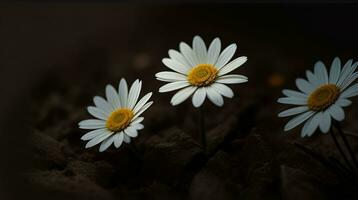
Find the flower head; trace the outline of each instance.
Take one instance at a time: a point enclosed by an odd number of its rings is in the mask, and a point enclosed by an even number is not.
[[[237,68],[247,61],[247,57],[243,56],[237,58],[229,62],[233,56],[236,50],[236,44],[231,44],[221,52],[221,43],[219,38],[214,39],[207,50],[206,46],[203,40],[200,36],[195,36],[193,40],[193,49],[188,44],[181,42],[179,46],[180,52],[173,50],[169,50],[169,58],[164,58],[162,61],[165,65],[173,71],[164,71],[156,74],[156,79],[169,83],[163,86],[159,90],[160,93],[180,90],[171,98],[171,105],[179,105],[193,94],[192,102],[195,107],[200,107],[204,102],[206,97],[218,106],[222,106],[224,102],[222,95],[231,99],[234,95],[233,90],[224,84],[233,84],[247,82],[248,78],[242,75],[234,74],[226,75]]]
[[[284,130],[287,131],[305,122],[305,123],[301,131],[301,137],[310,136],[315,132],[318,126],[322,133],[327,133],[331,127],[332,118],[337,121],[341,121],[345,118],[345,114],[343,108],[353,103],[348,98],[358,95],[358,84],[351,85],[358,77],[358,72],[355,71],[358,65],[358,62],[353,63],[350,59],[341,69],[341,62],[339,58],[335,58],[332,63],[329,74],[325,66],[320,60],[314,65],[314,73],[308,70],[306,73],[308,81],[300,78],[296,80],[296,85],[300,91],[287,90],[283,90],[283,94],[287,96],[278,99],[279,103],[296,105],[299,106],[279,113],[278,117],[284,117],[297,115],[286,124]]]
[[[101,152],[106,150],[113,143],[116,148],[119,148],[123,142],[130,143],[132,138],[137,137],[138,131],[145,127],[140,123],[145,119],[139,116],[152,105],[152,101],[148,102],[152,94],[153,93],[148,93],[138,101],[141,89],[142,83],[141,81],[137,80],[133,83],[128,93],[128,87],[125,79],[121,79],[118,91],[113,86],[109,85],[106,86],[106,96],[107,100],[101,97],[97,96],[93,99],[95,106],[89,106],[87,109],[89,113],[97,119],[92,119],[84,120],[79,123],[79,127],[82,129],[94,129],[82,136],[81,140],[90,140],[86,145],[86,149],[101,143],[99,150]]]

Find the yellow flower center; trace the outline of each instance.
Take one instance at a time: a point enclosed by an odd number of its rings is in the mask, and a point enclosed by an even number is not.
[[[106,122],[106,126],[108,130],[115,132],[121,131],[122,130],[126,128],[130,123],[134,115],[133,111],[129,109],[125,108],[120,108],[120,109],[113,111],[110,115]]]
[[[191,85],[198,86],[205,86],[209,85],[213,82],[214,82],[217,76],[218,71],[213,65],[207,64],[199,64],[190,70],[188,74],[188,80]]]
[[[332,84],[326,84],[321,86],[311,93],[309,97],[307,102],[308,106],[311,110],[318,111],[324,110],[325,109],[331,105],[336,101],[340,94],[340,90],[336,85]]]

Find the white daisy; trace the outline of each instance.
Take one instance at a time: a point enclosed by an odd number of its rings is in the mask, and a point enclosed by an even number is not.
[[[222,95],[231,99],[234,95],[233,90],[224,84],[233,84],[247,82],[248,78],[242,75],[234,74],[226,75],[237,68],[247,61],[247,57],[243,56],[237,58],[230,62],[236,50],[236,44],[231,44],[220,53],[221,49],[221,43],[219,38],[214,39],[207,50],[206,46],[203,40],[200,36],[195,36],[193,40],[193,49],[188,44],[181,42],[179,46],[180,52],[173,50],[169,50],[169,58],[164,58],[162,61],[167,67],[175,71],[165,71],[157,73],[156,77],[158,81],[170,82],[159,89],[160,93],[180,90],[172,97],[171,102],[172,105],[177,105],[183,102],[193,94],[192,102],[195,107],[200,107],[207,97],[215,104],[218,106],[222,106],[224,102]]]
[[[295,127],[304,122],[305,123],[301,131],[301,137],[310,136],[315,132],[318,126],[322,133],[326,133],[330,130],[332,118],[337,121],[341,121],[345,118],[345,114],[342,108],[347,106],[352,103],[348,98],[358,95],[358,83],[351,86],[352,82],[357,79],[358,75],[355,71],[358,65],[358,62],[353,63],[350,59],[341,69],[341,62],[339,58],[335,58],[332,63],[329,74],[328,73],[324,64],[320,61],[317,62],[314,67],[314,72],[307,70],[306,73],[308,80],[306,80],[299,78],[296,81],[296,85],[300,91],[287,90],[283,90],[283,94],[287,96],[278,99],[279,103],[296,105],[299,106],[279,113],[278,117],[285,117],[295,115],[297,115],[286,124],[283,130],[287,131]]]
[[[85,147],[89,148],[98,144],[101,143],[99,150],[101,152],[105,151],[113,143],[116,148],[119,148],[123,142],[130,143],[132,138],[137,137],[138,131],[145,127],[140,123],[145,119],[139,116],[152,105],[152,101],[148,102],[152,94],[153,93],[148,93],[138,101],[141,89],[142,82],[138,80],[134,81],[128,93],[128,87],[125,78],[120,80],[118,92],[113,86],[109,85],[106,86],[106,96],[107,100],[96,95],[93,99],[95,106],[89,106],[87,109],[89,113],[97,119],[92,119],[84,120],[79,123],[79,127],[82,129],[94,129],[82,136],[81,140],[89,140]]]

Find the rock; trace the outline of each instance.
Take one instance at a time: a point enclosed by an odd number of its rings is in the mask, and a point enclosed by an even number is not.
[[[115,171],[111,165],[104,161],[89,162],[77,161],[73,161],[68,164],[68,165],[65,171],[65,174],[71,176],[75,176],[79,175],[84,176],[99,185],[104,186],[104,187],[109,185],[112,177]]]
[[[289,167],[285,165],[281,165],[280,168],[281,174],[280,172],[281,180],[281,187],[282,195],[283,199],[292,200],[299,200],[303,199],[308,200],[313,199],[311,200],[322,199],[327,199],[322,190],[322,186],[319,181],[310,176],[302,170]]]
[[[162,132],[161,134],[153,136],[146,141],[144,154],[143,169],[143,173],[161,180],[167,182],[176,182],[178,178],[182,176],[185,171],[186,166],[197,156],[201,155],[203,152],[197,142],[187,135],[181,130],[177,128],[172,128]]]
[[[82,175],[69,176],[65,173],[61,171],[55,171],[50,171],[34,172],[27,174],[27,179],[29,183],[35,190],[37,194],[41,197],[48,197],[52,199],[94,199],[102,199],[107,200],[112,198],[111,194],[100,187],[93,182],[88,178]]]
[[[63,154],[62,151],[61,144],[57,141],[53,139],[53,138],[41,133],[33,133],[30,142],[30,146],[31,146],[33,151],[34,151],[32,159],[35,166],[33,167],[37,167],[41,169],[47,169],[58,168],[62,169],[66,164],[66,159]]]
[[[215,152],[218,148],[225,140],[234,129],[234,128],[237,123],[237,118],[233,117],[231,117],[219,124],[214,128],[212,130],[208,130],[207,135],[207,150],[210,154],[211,153]]]
[[[189,191],[189,195],[190,199],[216,200],[225,199],[227,200],[234,199],[238,196],[237,185],[234,183],[232,178],[233,170],[237,170],[232,168],[230,156],[226,152],[219,151],[211,158],[203,169],[198,173],[194,177],[190,185]]]

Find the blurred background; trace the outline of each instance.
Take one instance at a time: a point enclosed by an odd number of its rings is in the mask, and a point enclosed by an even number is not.
[[[305,70],[312,69],[315,62],[321,59],[328,67],[336,55],[344,62],[351,58],[357,60],[358,31],[357,22],[357,4],[244,4],[140,5],[107,3],[72,3],[51,5],[35,4],[0,5],[0,43],[1,141],[0,199],[40,198],[71,199],[285,199],[316,199],[357,198],[357,192],[349,188],[346,183],[308,156],[295,148],[291,143],[298,141],[325,155],[339,156],[328,136],[320,134],[308,139],[299,139],[299,129],[283,134],[283,126],[287,120],[277,118],[277,113],[288,108],[275,102],[284,88],[294,89],[294,79],[305,76]],[[235,56],[247,56],[249,61],[235,71],[249,77],[249,83],[232,86],[236,96],[232,99],[225,99],[224,108],[218,108],[206,101],[209,154],[204,154],[198,143],[198,112],[188,101],[174,108],[169,104],[172,93],[158,94],[158,89],[163,83],[155,80],[154,74],[166,69],[161,62],[162,58],[168,57],[168,49],[178,49],[181,41],[191,44],[194,35],[202,36],[207,45],[216,37],[220,37],[224,47],[234,42],[239,46]],[[96,147],[89,150],[84,149],[85,143],[79,139],[85,132],[78,129],[77,123],[89,117],[85,108],[92,103],[92,96],[104,94],[105,84],[117,84],[122,76],[131,82],[138,78],[143,80],[143,93],[154,91],[153,99],[156,103],[144,114],[146,127],[135,141],[144,157],[143,164],[132,159],[129,147],[111,150],[100,154]],[[344,129],[357,134],[358,126],[355,122],[358,116],[357,106],[354,102],[347,110]],[[350,138],[356,152],[358,145],[355,135]]]

